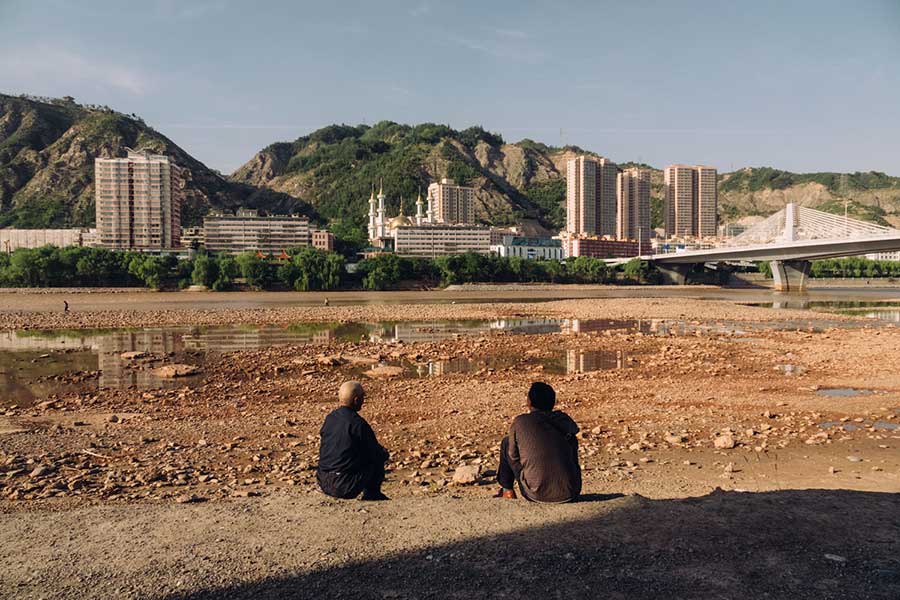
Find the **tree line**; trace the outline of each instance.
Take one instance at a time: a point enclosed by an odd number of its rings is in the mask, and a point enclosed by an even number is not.
[[[563,261],[537,260],[473,253],[427,258],[413,258],[390,254],[382,254],[359,262],[353,273],[348,273],[343,255],[307,247],[289,250],[286,258],[276,259],[249,252],[234,256],[201,252],[187,259],[174,256],[115,251],[101,248],[45,246],[33,249],[19,249],[7,254],[0,254],[0,287],[145,287],[155,289],[183,289],[192,285],[204,286],[217,292],[244,287],[260,290],[290,290],[305,291],[361,288],[371,290],[421,286],[427,287],[469,283],[496,282],[523,283],[534,282],[600,284],[622,281],[637,283],[657,283],[659,274],[649,263],[635,259],[618,268],[610,267],[603,260],[583,257]]]
[[[873,260],[862,257],[849,257],[845,258],[819,260],[811,262],[810,276],[814,278],[900,278],[900,261],[889,261]],[[760,262],[758,266],[759,271],[767,277],[772,278],[772,273],[769,262]]]
[[[565,261],[547,260],[532,260],[519,257],[504,257],[494,254],[469,253],[443,256],[432,259],[406,257],[393,254],[383,254],[364,260],[357,265],[356,275],[363,288],[371,290],[382,290],[396,287],[403,282],[420,282],[442,286],[470,283],[561,283],[606,284],[622,280],[633,283],[659,283],[659,274],[648,262],[634,259],[620,268],[609,266],[604,260],[587,257],[572,258]]]
[[[0,286],[13,287],[123,287],[142,286],[154,289],[182,289],[192,285],[202,285],[216,291],[234,289],[241,279],[246,286],[255,289],[291,289],[301,291],[338,289],[344,282],[344,260],[341,255],[312,248],[301,248],[289,251],[287,259],[275,260],[249,252],[237,255],[199,253],[189,259],[181,259],[171,254],[158,255],[135,252],[121,252],[101,248],[45,246],[33,249],[19,249],[7,254],[0,254]]]

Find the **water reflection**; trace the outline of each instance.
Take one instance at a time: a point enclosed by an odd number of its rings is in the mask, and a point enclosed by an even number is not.
[[[497,331],[513,334],[586,334],[610,331],[657,336],[725,334],[748,340],[748,334],[768,330],[800,329],[815,331],[834,326],[855,327],[855,323],[821,320],[762,322],[726,322],[706,323],[659,319],[642,320],[510,318],[491,320],[394,322],[306,323],[284,326],[172,327],[107,330],[20,331],[0,332],[0,403],[26,405],[51,395],[106,388],[161,388],[194,384],[202,378],[167,380],[158,378],[146,362],[122,359],[124,352],[147,352],[159,359],[176,359],[193,364],[202,364],[204,353],[246,350],[282,345],[322,344],[332,342],[436,342],[458,336],[475,336]],[[556,373],[579,373],[627,367],[628,357],[621,352],[569,354],[562,352],[550,359],[525,361],[524,366],[544,368]],[[441,361],[425,367],[428,375],[494,369],[509,368],[510,362],[500,355],[485,363],[470,364],[464,359]]]

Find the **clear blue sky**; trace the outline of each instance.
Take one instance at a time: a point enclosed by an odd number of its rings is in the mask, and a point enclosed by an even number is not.
[[[254,2],[247,0],[161,0],[127,1],[0,0],[0,92],[74,97],[80,102],[106,104],[123,112],[135,112],[207,165],[229,173],[270,142],[291,140],[329,123],[438,122],[461,128],[478,123],[512,141],[528,137],[554,145],[575,144],[622,162],[639,159],[659,167],[671,162],[708,163],[723,169],[767,165],[796,171],[877,170],[900,176],[900,0],[645,0],[605,2],[508,1]]]

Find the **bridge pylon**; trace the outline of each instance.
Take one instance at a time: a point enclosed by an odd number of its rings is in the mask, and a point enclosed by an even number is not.
[[[770,265],[773,276],[775,290],[785,292],[802,292],[806,290],[811,267],[811,262],[807,260],[772,260]]]

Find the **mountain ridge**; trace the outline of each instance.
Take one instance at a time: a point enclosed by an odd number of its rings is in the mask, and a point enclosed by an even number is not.
[[[436,123],[406,125],[384,120],[374,125],[329,125],[291,141],[275,142],[261,149],[228,177],[210,169],[137,117],[103,107],[77,104],[72,98],[52,99],[0,94],[0,226],[38,227],[61,226],[88,226],[93,224],[93,159],[98,156],[122,156],[127,146],[168,154],[183,169],[184,225],[198,224],[210,208],[230,210],[243,206],[278,214],[299,212],[360,235],[373,185],[383,183],[390,213],[398,211],[401,198],[407,215],[413,211],[416,196],[432,181],[447,177],[476,188],[475,211],[477,221],[501,226],[525,221],[533,230],[552,231],[564,225],[565,161],[580,154],[600,155],[575,146],[557,147],[529,139],[511,143],[477,125],[459,131]],[[862,173],[794,173],[769,167],[749,167],[719,175],[720,221],[727,222],[770,214],[790,202],[843,214],[845,203],[851,216],[900,227],[900,178],[873,171]],[[650,170],[654,226],[662,225],[662,170],[640,164]],[[639,165],[627,161],[618,163],[622,168]]]

